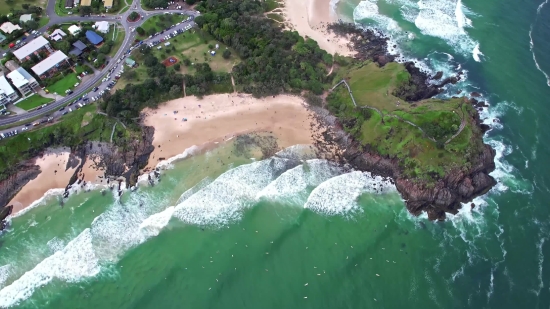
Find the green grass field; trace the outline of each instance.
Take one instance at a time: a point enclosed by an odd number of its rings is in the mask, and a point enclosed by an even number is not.
[[[118,28],[118,24],[113,25],[110,27],[110,31],[107,33],[106,38],[113,41],[114,45],[112,46],[111,50],[108,54],[108,56],[113,57],[117,52],[122,44],[123,40],[124,40],[125,32],[123,28],[119,27]]]
[[[23,109],[28,110],[34,109],[35,108],[39,106],[50,102],[54,100],[52,99],[43,97],[37,94],[35,94],[17,103],[16,106]]]
[[[163,30],[170,26],[180,22],[189,17],[185,15],[173,14],[163,14],[161,15],[156,15],[149,18],[143,23],[141,27],[145,30],[146,34],[142,37],[149,37],[149,29],[155,29],[156,32]]]
[[[25,0],[21,1],[21,0],[8,1],[4,0],[0,0],[0,14],[5,15],[11,13],[12,8],[13,9],[20,9],[22,8],[22,4],[28,4],[32,6],[36,6],[40,7],[45,8],[47,1],[45,0]]]
[[[75,73],[71,73],[66,76],[52,85],[46,88],[49,92],[50,93],[56,93],[60,95],[65,95],[65,91],[69,89],[72,89],[76,83],[81,82],[76,78],[77,74]]]
[[[346,130],[358,139],[365,148],[371,149],[384,156],[398,159],[405,174],[410,177],[431,182],[444,175],[450,169],[462,167],[481,150],[482,144],[481,133],[478,127],[473,124],[472,116],[476,111],[463,97],[449,100],[433,99],[425,100],[412,104],[390,95],[397,84],[408,79],[409,75],[401,64],[391,62],[381,69],[374,63],[366,62],[338,72],[334,82],[346,77],[358,105],[375,107],[382,112],[382,116],[373,110],[362,108],[355,108],[346,88],[341,86],[330,94],[327,99],[329,109],[340,118]],[[464,130],[448,144],[443,143],[457,132],[464,117],[467,124]],[[426,135],[421,131],[403,120],[410,121],[423,129]],[[428,137],[434,138],[437,142],[433,142]]]

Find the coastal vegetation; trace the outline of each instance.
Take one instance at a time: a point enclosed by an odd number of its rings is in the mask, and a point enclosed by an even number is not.
[[[26,132],[21,132],[17,135],[11,138],[0,141],[0,180],[4,180],[12,174],[17,172],[20,163],[25,160],[33,158],[43,152],[46,148],[51,147],[66,146],[74,150],[89,141],[109,142],[113,126],[117,120],[100,114],[96,112],[97,106],[93,105],[88,105],[76,110],[64,117],[63,121],[46,126],[40,129]],[[126,130],[121,126],[117,126],[114,136],[113,143],[116,145],[123,145],[134,133],[139,132],[139,128]]]
[[[358,140],[365,151],[372,151],[389,158],[398,160],[404,175],[409,178],[432,184],[453,169],[469,169],[472,160],[483,151],[482,133],[474,121],[477,112],[465,98],[456,98],[448,100],[430,99],[410,103],[392,95],[393,91],[402,83],[409,81],[410,75],[400,63],[389,63],[383,67],[368,61],[359,63],[339,72],[335,79],[346,78],[357,106],[353,103],[352,98],[346,87],[337,87],[327,98],[327,108],[340,119],[345,130]],[[463,122],[464,129],[453,139],[454,134],[458,133]]]

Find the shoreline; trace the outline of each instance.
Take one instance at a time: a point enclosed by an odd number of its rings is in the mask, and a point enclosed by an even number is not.
[[[295,1],[283,0],[285,6],[280,9],[283,13],[282,15],[288,27],[296,31],[303,37],[309,37],[315,40],[318,44],[320,48],[333,55],[338,54],[344,56],[354,57],[355,52],[347,46],[351,41],[345,37],[339,36],[327,30],[327,25],[338,21],[337,17],[332,11],[331,0],[315,0]]]
[[[216,94],[199,98],[191,96],[180,98],[163,103],[155,110],[147,109],[143,111],[146,115],[142,124],[155,127],[153,143],[155,150],[151,153],[147,166],[139,172],[141,176],[173,162],[187,158],[191,148],[201,152],[215,147],[219,143],[231,140],[237,136],[251,133],[266,132],[276,137],[279,149],[298,144],[312,144],[315,119],[307,108],[305,102],[301,97],[286,95],[258,99],[246,94]],[[26,183],[7,205],[14,205],[12,217],[18,216],[35,207],[48,196],[63,195],[70,180],[82,162],[77,159],[78,163],[66,168],[72,155],[69,148],[53,148],[47,150],[42,157],[33,158],[35,164],[39,166],[40,172],[35,178]],[[89,156],[77,175],[79,181],[94,185],[106,185],[102,176],[104,172],[96,168]],[[187,117],[187,122],[181,119]]]

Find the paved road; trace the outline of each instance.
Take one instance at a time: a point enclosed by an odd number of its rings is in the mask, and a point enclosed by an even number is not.
[[[197,11],[179,10],[164,10],[146,11],[142,9],[139,0],[133,0],[130,10],[119,16],[110,16],[102,17],[98,16],[84,17],[77,16],[61,17],[56,15],[55,10],[55,0],[49,0],[46,10],[46,14],[50,17],[50,23],[38,30],[42,32],[52,25],[65,22],[88,21],[119,21],[125,30],[125,38],[119,50],[106,67],[102,70],[100,74],[94,74],[93,78],[82,84],[70,95],[50,104],[44,108],[23,114],[0,119],[0,126],[8,125],[24,121],[38,117],[42,115],[51,114],[70,101],[83,95],[88,89],[98,82],[102,80],[107,73],[119,65],[115,61],[121,58],[132,45],[137,34],[131,30],[140,25],[146,20],[152,16],[167,13],[183,13],[194,17],[199,15]],[[137,7],[136,11],[144,17],[136,23],[129,23],[126,18],[132,12],[134,7]],[[13,127],[8,130],[3,130],[2,132],[10,131],[16,129],[20,131],[21,127]],[[104,89],[107,83],[102,83]],[[182,24],[178,28],[186,26]],[[59,116],[55,113],[54,116]]]

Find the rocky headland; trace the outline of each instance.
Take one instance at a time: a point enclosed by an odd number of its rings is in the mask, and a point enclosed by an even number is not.
[[[361,143],[345,130],[347,124],[342,119],[323,113],[319,121],[325,123],[330,129],[324,136],[324,141],[319,143],[319,147],[328,147],[329,144],[336,145],[342,150],[337,159],[346,164],[350,164],[353,168],[385,177],[391,178],[405,201],[407,208],[414,216],[426,211],[430,220],[444,220],[447,213],[456,214],[464,203],[471,203],[469,207],[475,207],[471,200],[486,193],[496,184],[496,180],[488,174],[495,170],[495,150],[483,142],[483,134],[489,130],[489,126],[483,124],[477,111],[488,106],[483,102],[476,100],[481,95],[477,94],[464,100],[473,107],[474,112],[465,115],[465,123],[470,125],[472,133],[470,137],[471,148],[476,148],[464,166],[451,168],[442,176],[434,176],[435,180],[428,181],[412,177],[404,172],[403,160],[395,157],[380,154],[376,150]],[[350,24],[338,23],[328,27],[337,34],[351,36],[350,46],[356,51],[355,59],[359,61],[372,61],[383,67],[399,57],[387,53],[388,38],[372,30],[359,29]],[[397,88],[393,94],[411,104],[433,97],[443,91],[443,87],[450,83],[455,84],[461,79],[462,71],[453,76],[442,80],[443,72],[438,72],[432,76],[418,69],[412,61],[403,64],[410,75],[408,83]]]

